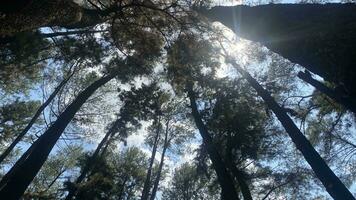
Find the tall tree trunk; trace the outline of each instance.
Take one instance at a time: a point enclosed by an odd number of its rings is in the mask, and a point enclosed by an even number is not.
[[[213,167],[216,172],[218,180],[222,190],[222,199],[227,200],[238,200],[239,198],[236,191],[234,186],[234,182],[231,177],[218,151],[213,143],[213,140],[210,135],[205,125],[202,120],[196,104],[195,94],[194,93],[191,84],[188,88],[188,96],[190,100],[190,105],[192,110],[192,114],[198,129],[205,145],[206,145],[207,151],[212,162]]]
[[[287,114],[284,109],[279,106],[278,104],[266,90],[246,71],[238,65],[232,60],[228,60],[249,83],[257,92],[262,98],[268,106],[274,113],[283,126],[298,149],[302,154],[311,167],[318,178],[322,183],[326,189],[329,194],[335,199],[340,200],[355,200],[351,193],[345,186],[328,166],[318,153],[303,134],[300,131],[289,116]]]
[[[111,142],[113,138],[113,136],[115,134],[111,134],[109,138],[107,139],[108,141],[104,144],[106,145],[102,147],[102,151],[100,152],[100,156],[104,156],[106,154],[107,150],[110,145]]]
[[[151,184],[151,180],[152,170],[156,153],[158,145],[160,132],[160,116],[158,116],[158,120],[155,120],[157,124],[156,135],[155,135],[153,147],[151,156],[149,166],[144,184],[143,191],[142,190],[141,200],[148,200],[149,196],[149,193]]]
[[[236,143],[231,135],[229,135],[226,139],[228,142],[222,147],[220,148],[225,148],[225,156],[224,160],[230,172],[231,172],[238,184],[244,200],[253,200],[251,193],[251,192],[247,183],[246,180],[244,173],[236,167],[236,165],[234,161],[236,159],[233,155]]]
[[[247,6],[219,7],[215,7],[210,10],[200,12],[213,21],[218,21],[231,29],[239,36],[262,44],[291,61],[299,64],[328,81],[333,82],[337,85],[342,83],[351,92],[351,96],[356,98],[356,71],[354,68],[356,61],[356,53],[355,49],[356,43],[356,4],[269,4],[251,7]]]
[[[94,152],[89,159],[87,164],[86,164],[78,177],[75,182],[76,186],[77,185],[82,182],[87,175],[88,173],[91,169],[94,163],[93,163],[99,155],[100,151],[102,152],[107,149],[102,147],[104,147],[104,144],[107,148],[106,143],[107,145],[109,141],[108,141],[111,136],[112,136],[114,132],[113,129],[118,122],[119,124],[119,120],[117,120],[117,122],[116,120],[111,128],[110,128],[101,141],[98,145]],[[73,188],[69,190],[65,200],[70,200],[75,196],[77,191],[76,187],[73,187]],[[103,155],[103,153],[100,154]]]
[[[100,12],[96,10],[91,10],[85,9],[76,4],[72,1],[68,0],[36,0],[30,2],[20,10],[13,12],[7,14],[2,17],[0,21],[0,36],[9,36],[19,32],[29,31],[43,27],[52,26],[60,26],[68,28],[82,28],[92,26],[104,21],[100,14]],[[5,6],[6,3],[0,3],[0,6]]]
[[[6,179],[2,179],[0,183],[0,197],[6,197],[10,200],[16,200],[20,198],[23,194],[26,189],[38,172],[46,160],[49,154],[66,127],[71,121],[75,114],[92,94],[99,88],[114,78],[116,74],[110,74],[112,75],[105,76],[98,80],[93,83],[78,95],[78,96],[66,109],[58,118],[50,128],[35,142],[35,146],[29,148],[20,159],[21,163],[12,168],[7,174],[9,174]]]
[[[154,200],[156,195],[156,191],[157,192],[160,180],[163,167],[164,163],[164,157],[167,149],[167,145],[166,144],[163,148],[163,151],[162,151],[160,163],[156,177],[156,179],[155,179],[152,191],[150,198],[150,200]]]
[[[61,83],[56,87],[52,93],[48,98],[38,109],[35,114],[32,118],[28,124],[21,133],[19,133],[17,137],[15,139],[10,145],[0,156],[0,165],[4,160],[10,153],[14,148],[22,139],[27,133],[33,125],[44,110],[49,104],[55,98],[58,93],[64,86],[74,74],[74,72],[72,72],[67,78],[63,79]]]
[[[170,142],[169,138],[168,140],[169,126],[169,121],[167,121],[166,126],[164,142],[159,166],[155,181],[154,180],[154,184],[150,198],[150,200],[154,200],[157,192],[160,180],[163,167],[164,163],[164,159],[166,151]]]
[[[40,34],[40,36],[44,38],[57,37],[62,36],[77,35],[88,34],[99,33],[108,32],[105,30],[81,30],[77,31],[71,31],[61,32],[45,33]]]
[[[348,96],[348,94],[346,94],[341,91],[337,91],[333,90],[326,86],[322,83],[312,78],[309,72],[299,72],[298,75],[298,77],[316,88],[317,90],[326,95],[337,102],[338,103],[342,105],[347,109],[355,113],[356,115],[356,100],[353,99]]]
[[[128,177],[125,177],[123,183],[121,188],[120,186],[120,190],[118,194],[118,200],[123,200],[124,198],[123,194],[124,196],[124,194],[126,182],[128,181]]]
[[[232,173],[237,181],[239,186],[244,199],[245,200],[253,200],[251,193],[251,192],[247,183],[245,180],[244,175],[235,165],[232,165],[229,167]]]

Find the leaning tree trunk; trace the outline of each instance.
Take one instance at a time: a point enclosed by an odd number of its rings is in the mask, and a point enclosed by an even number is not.
[[[96,25],[104,20],[99,11],[93,10],[85,9],[74,3],[70,0],[35,0],[28,3],[21,8],[10,13],[5,14],[1,17],[0,22],[0,37],[5,36],[10,36],[16,33],[34,30],[42,27],[55,26],[59,26],[67,28],[82,28]],[[6,7],[7,3],[5,2],[0,3],[0,7]]]
[[[356,58],[356,4],[270,4],[251,7],[247,6],[223,7],[215,7],[210,10],[200,12],[213,21],[218,21],[231,29],[239,36],[262,44],[292,62],[297,63],[328,81],[333,82],[338,85],[344,85],[349,92],[351,97],[356,98],[356,72],[355,68]]]
[[[64,169],[60,171],[57,175],[51,182],[47,187],[45,190],[45,192],[49,190],[57,181],[66,171],[68,169]]]
[[[52,93],[48,98],[38,109],[35,114],[32,118],[28,124],[21,133],[19,133],[17,137],[15,139],[10,145],[0,156],[0,164],[2,163],[5,158],[9,155],[14,148],[22,139],[27,133],[31,128],[41,114],[44,110],[49,104],[56,96],[58,93],[64,86],[74,74],[74,72],[72,72],[67,78],[63,79],[61,83],[56,87]]]
[[[328,166],[318,153],[303,134],[300,131],[282,107],[280,107],[270,94],[246,71],[238,65],[232,60],[228,60],[237,70],[249,83],[257,92],[259,96],[261,96],[267,105],[274,113],[285,129],[298,149],[302,154],[311,167],[318,178],[322,183],[326,189],[329,194],[335,199],[340,200],[355,200],[352,194]]]
[[[242,194],[244,199],[245,200],[253,200],[251,193],[251,192],[247,183],[244,177],[244,175],[236,166],[232,165],[231,164],[230,169],[231,171],[238,183]]]
[[[311,73],[305,72],[299,72],[298,75],[298,77],[316,88],[317,90],[326,95],[338,103],[342,105],[347,109],[355,113],[356,115],[356,99],[353,99],[351,98],[346,94],[342,91],[337,91],[329,88],[322,83],[317,80],[313,79],[310,74]]]
[[[253,200],[248,184],[242,171],[239,170],[234,163],[233,154],[233,146],[235,146],[232,142],[226,144],[226,156],[224,160],[227,165],[227,167],[234,177],[238,184],[242,194],[244,200]],[[229,138],[226,139],[229,140]]]
[[[160,132],[160,118],[159,116],[157,121],[156,119],[157,124],[156,135],[155,135],[153,147],[148,170],[147,172],[141,197],[141,200],[148,200],[149,196],[149,193],[151,184],[151,180],[152,170],[156,153],[158,145]]]
[[[227,200],[238,200],[239,198],[236,191],[234,186],[234,182],[231,177],[218,151],[214,145],[213,140],[210,135],[205,125],[202,120],[196,104],[195,95],[193,91],[192,86],[188,86],[188,96],[190,101],[190,105],[192,110],[192,114],[195,121],[197,127],[203,139],[204,144],[206,145],[207,151],[212,162],[213,167],[215,170],[217,175],[218,181],[221,187],[222,193],[222,199]]]
[[[40,37],[45,38],[59,37],[63,36],[78,35],[83,35],[87,34],[100,33],[107,32],[107,30],[97,30],[83,29],[85,30],[73,31],[60,32],[46,33],[42,33],[41,32]]]
[[[156,191],[157,192],[160,180],[163,167],[164,163],[164,159],[165,153],[167,149],[167,145],[165,144],[163,148],[162,155],[161,153],[161,158],[158,170],[155,181],[154,182],[153,188],[152,191],[150,198],[150,200],[154,200],[156,195]]]
[[[105,84],[115,77],[116,74],[110,74],[112,75],[105,76],[100,79],[96,81],[79,94],[78,96],[66,109],[58,118],[50,128],[28,149],[20,159],[21,162],[15,165],[0,182],[0,197],[6,197],[10,200],[16,200],[20,198],[23,194],[46,160],[49,154],[66,127],[70,122],[76,113],[86,101],[97,89]]]
[[[116,121],[115,121],[111,128],[110,128],[101,141],[98,145],[94,152],[90,157],[87,164],[85,166],[76,180],[75,183],[77,185],[81,183],[87,175],[90,170],[91,170],[94,163],[93,163],[96,159],[99,156],[103,156],[104,153],[102,152],[106,151],[107,144],[109,143],[109,138],[111,138],[114,132],[114,129],[117,124],[120,123],[120,119]],[[69,190],[65,200],[71,200],[76,195],[77,191],[76,187],[74,187]],[[100,151],[102,153],[99,155]],[[104,146],[105,144],[105,148]]]

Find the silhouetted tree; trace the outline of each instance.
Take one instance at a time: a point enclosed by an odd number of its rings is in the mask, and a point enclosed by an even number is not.
[[[243,5],[230,7],[214,7],[209,10],[201,10],[201,13],[213,21],[219,21],[232,30],[240,37],[257,42],[258,42],[292,62],[297,63],[314,73],[322,77],[327,81],[333,82],[335,85],[344,87],[348,92],[350,98],[355,98],[356,91],[354,87],[356,74],[354,72],[353,68],[356,56],[354,48],[356,41],[354,36],[355,28],[354,22],[356,17],[356,4],[336,4],[272,4],[256,6],[247,6]],[[328,20],[331,16],[332,20]]]
[[[326,189],[331,196],[336,199],[355,199],[351,193],[329,167],[310,143],[297,127],[292,120],[287,114],[283,108],[281,108],[266,90],[246,71],[241,67],[236,64],[234,60],[228,60],[229,63],[232,64],[251,85],[263,99],[271,110],[274,112],[279,121],[280,121],[295,144],[298,150],[300,150],[306,160],[312,168],[315,173]]]

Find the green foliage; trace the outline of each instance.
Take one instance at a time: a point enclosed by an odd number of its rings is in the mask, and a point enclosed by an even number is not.
[[[15,92],[26,92],[32,86],[40,80],[40,76],[41,72],[45,66],[45,61],[48,54],[47,49],[49,45],[47,41],[41,37],[38,31],[33,32],[25,32],[16,34],[15,36],[3,38],[1,42],[0,53],[0,89],[10,93]]]
[[[265,106],[244,80],[238,79],[218,79],[215,72],[221,67],[220,50],[215,47],[208,32],[201,33],[211,28],[201,27],[202,23],[190,9],[210,6],[213,1],[142,1],[93,0],[84,2],[84,6],[80,8],[80,25],[88,25],[90,29],[79,26],[77,31],[98,30],[103,32],[56,36],[45,39],[46,35],[37,31],[19,33],[11,37],[1,38],[0,59],[0,92],[17,93],[29,91],[43,78],[43,87],[46,91],[46,83],[65,78],[67,67],[76,62],[81,62],[80,66],[74,69],[75,75],[45,111],[43,115],[51,121],[72,101],[79,92],[103,75],[116,74],[119,84],[112,87],[119,87],[118,95],[108,97],[122,102],[122,106],[114,121],[108,125],[107,131],[112,131],[107,154],[91,160],[90,154],[82,155],[83,149],[71,147],[57,152],[51,155],[25,194],[23,199],[59,199],[66,195],[62,188],[63,180],[73,180],[79,167],[83,171],[90,161],[94,164],[84,181],[78,184],[66,182],[65,189],[78,188],[76,199],[117,199],[121,200],[138,199],[142,191],[147,172],[148,158],[140,149],[131,147],[117,152],[115,147],[117,140],[122,141],[141,127],[144,122],[154,122],[147,130],[146,142],[152,146],[154,135],[159,131],[158,151],[168,150],[165,157],[174,162],[176,158],[186,152],[186,144],[192,141],[196,133],[185,93],[189,85],[196,96],[199,112],[206,127],[226,165],[231,164],[243,173],[243,177],[251,188],[254,197],[264,195],[274,188],[279,187],[272,193],[279,197],[301,198],[310,197],[313,177],[299,157],[289,145],[289,140],[282,136],[281,127],[274,124],[276,119],[265,113]],[[315,91],[314,96],[308,105],[317,108],[309,120],[301,119],[306,125],[307,134],[312,143],[327,156],[336,153],[328,161],[338,168],[340,159],[348,160],[345,169],[349,172],[341,173],[348,184],[352,184],[355,146],[350,139],[354,122],[345,119],[343,109]],[[176,169],[169,184],[163,191],[163,199],[181,200],[200,199],[220,199],[220,188],[208,157],[204,143],[197,151],[196,163],[185,163]],[[259,48],[253,52],[245,52],[251,59],[246,63],[250,65],[252,60],[262,65],[271,57],[270,65],[267,74],[258,69],[256,73],[263,86],[279,100],[287,93],[296,92],[295,69],[292,64],[273,55],[268,55],[265,49]],[[10,104],[3,104],[0,110],[0,144],[5,147],[22,130],[40,104],[33,101],[17,101]],[[72,123],[72,130],[80,132],[80,125],[95,127],[95,122],[89,117],[83,117],[78,112]],[[106,89],[95,97],[96,101],[85,103],[100,109],[105,100]],[[86,148],[87,143],[79,140],[71,141],[64,136],[57,147],[60,148],[68,143],[74,143]],[[105,127],[115,111],[101,114],[99,124]],[[135,86],[134,80],[138,77],[148,78],[152,83]],[[50,26],[76,27],[77,22],[56,23]],[[298,104],[296,120],[306,111]],[[155,161],[152,177],[157,177],[159,168]],[[169,93],[160,84],[169,85]],[[167,180],[164,175],[166,171],[163,169],[161,180]],[[339,158],[339,149],[346,153]],[[51,30],[68,31],[56,27]],[[249,46],[244,51],[254,50]],[[280,166],[280,162],[285,164],[284,168]]]
[[[83,154],[83,148],[79,146],[68,146],[67,148],[59,150],[56,154],[50,156],[39,173],[29,187],[24,195],[24,199],[36,199],[40,200],[49,199],[59,199],[61,195],[63,195],[61,178],[62,179],[65,177],[67,173],[74,169],[75,169],[78,157]]]
[[[1,58],[2,65],[8,63],[8,64],[13,63],[20,63],[26,60],[27,62],[37,59],[42,54],[38,53],[45,47],[49,44],[39,35],[41,34],[37,31],[32,32],[23,32],[11,37],[6,37],[1,41],[3,44],[1,50]]]
[[[8,104],[3,105],[0,108],[0,140],[1,146],[7,146],[7,142],[12,142],[13,138],[17,136],[26,126],[40,105],[40,102],[36,101],[27,101],[29,102],[17,100],[16,101]]]
[[[137,64],[138,65],[148,65],[155,61],[161,54],[163,42],[161,36],[157,33],[149,31],[143,29],[139,29],[136,27],[128,27],[127,29],[120,27],[116,32],[115,28],[113,34],[118,36],[120,37],[114,37],[116,47],[122,51],[127,55],[132,57]]]
[[[170,185],[164,190],[162,195],[163,199],[178,200],[189,200],[208,199],[210,200],[219,199],[219,192],[210,180],[203,176],[198,173],[196,167],[193,165],[188,163],[184,163],[176,169],[175,169]]]
[[[345,109],[340,105],[338,104],[332,99],[316,90],[313,94],[314,95],[312,99],[311,100],[311,104],[318,106],[319,111],[318,115],[321,116],[329,114],[334,112],[339,113],[345,112],[344,111]]]
[[[260,151],[263,146],[263,142],[265,137],[265,127],[267,118],[264,112],[259,109],[263,107],[259,101],[257,101],[243,82],[231,82],[232,85],[225,85],[224,90],[217,90],[216,94],[207,97],[211,99],[215,99],[215,102],[208,111],[202,111],[210,114],[204,119],[207,121],[208,127],[224,155],[226,155],[228,160],[245,160],[248,158],[253,159],[257,159],[257,157],[261,152]]]
[[[119,153],[108,154],[107,156],[98,158],[94,163],[95,164],[91,171],[89,176],[86,181],[75,187],[78,187],[79,191],[76,199],[90,200],[91,199],[113,199],[126,200],[138,198],[138,193],[142,188],[146,174],[147,158],[143,152],[137,148],[133,147],[125,150]],[[83,167],[85,162],[80,165]]]
[[[99,41],[92,35],[84,35],[86,36],[72,37],[65,37],[57,39],[52,39],[55,43],[55,47],[59,50],[59,54],[54,61],[60,61],[68,63],[74,60],[85,60],[87,67],[94,67],[102,62],[103,57],[107,56],[107,51],[106,47],[102,45],[100,41]]]
[[[168,51],[167,65],[168,71],[168,77],[170,78],[175,89],[181,90],[184,89],[187,83],[193,81],[197,81],[203,75],[202,71],[204,70],[210,74],[214,74],[215,70],[220,64],[217,59],[217,52],[212,45],[208,40],[200,39],[198,35],[186,34],[188,35],[182,35],[179,37]]]

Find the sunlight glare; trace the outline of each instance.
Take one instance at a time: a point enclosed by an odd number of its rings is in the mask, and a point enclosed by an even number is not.
[[[249,50],[246,48],[247,42],[236,36],[235,33],[220,23],[214,23],[214,27],[222,33],[222,37],[220,41],[224,48],[230,56],[234,57],[238,63],[242,65],[243,66],[247,65],[249,60],[247,52]],[[233,68],[228,65],[225,64],[223,56],[220,59],[221,66],[217,69],[216,73],[216,77],[219,78],[223,78],[227,77],[231,78],[236,77],[236,72]],[[217,44],[218,46],[221,44]]]

